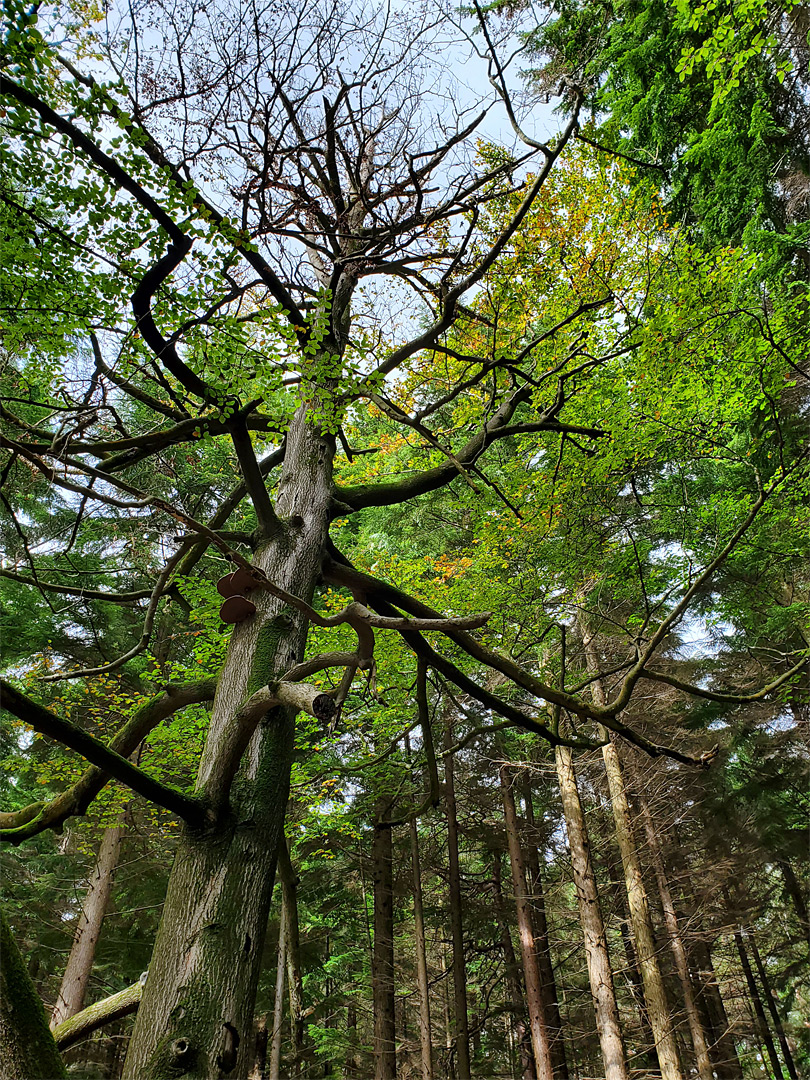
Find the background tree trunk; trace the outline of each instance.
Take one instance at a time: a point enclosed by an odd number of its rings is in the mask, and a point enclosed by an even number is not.
[[[304,999],[300,952],[300,929],[298,907],[298,879],[290,860],[286,839],[279,849],[279,872],[281,880],[285,928],[285,957],[292,1041],[292,1059],[289,1073],[294,1077],[300,1075],[304,1050]]]
[[[511,1031],[519,1053],[522,1080],[536,1080],[536,1071],[531,1046],[531,1037],[525,1022],[525,1005],[519,970],[506,914],[502,890],[501,855],[497,851],[493,853],[493,889],[496,913],[501,930],[501,941],[507,985],[512,1006],[512,1016]]]
[[[417,981],[419,996],[421,1071],[423,1080],[433,1080],[433,1064],[431,1018],[430,1013],[430,990],[428,976],[421,876],[421,868],[417,822],[412,818],[410,826],[412,865],[415,936],[414,942],[417,967]]]
[[[287,931],[289,921],[287,907],[282,892],[282,901],[277,952],[277,967],[274,998],[272,1029],[270,1041],[270,1051],[268,1075],[269,1080],[280,1080],[282,1039],[284,1018],[284,998],[287,957]]]
[[[775,1080],[784,1080],[781,1065],[769,1027],[763,1005],[744,945],[741,929],[735,929],[734,938],[757,1024],[761,1040],[767,1051],[773,1069]]]
[[[569,747],[559,746],[555,748],[556,766],[572,860],[572,865],[582,927],[591,989],[606,1080],[629,1080],[622,1039],[613,980],[586,824],[577,786],[572,753]]]
[[[708,1050],[707,1040],[697,1007],[686,953],[661,853],[657,832],[647,802],[642,796],[638,798],[641,816],[655,873],[666,927],[681,987],[700,1080],[714,1080],[714,1073]]]
[[[623,867],[632,927],[644,987],[647,1009],[663,1080],[682,1080],[678,1053],[666,991],[658,959],[650,911],[633,832],[632,821],[620,759],[613,733],[608,732],[602,751],[609,787],[617,839]],[[588,671],[593,676],[598,676],[600,668],[592,637],[583,631],[583,643]],[[607,703],[601,679],[595,678],[591,685],[591,693],[595,704],[603,706]]]
[[[393,906],[392,829],[385,822],[390,807],[386,800],[376,811],[372,843],[372,863],[374,918],[374,936],[372,960],[372,985],[374,1020],[374,1046],[375,1080],[396,1080],[395,980]]]
[[[445,777],[445,806],[448,834],[448,860],[449,908],[452,944],[456,1058],[456,1080],[470,1080],[470,1053],[462,906],[458,837],[453,755],[448,753],[444,759]],[[452,745],[452,708],[449,704],[445,706],[444,749],[448,750]]]
[[[121,841],[126,826],[122,823],[104,830],[95,867],[82,906],[72,946],[50,1022],[52,1030],[60,1023],[79,1012],[84,1006],[87,988],[92,970],[96,947],[109,900],[115,871],[119,857]]]
[[[553,1080],[554,1075],[548,1029],[541,986],[541,980],[534,939],[534,931],[526,885],[526,879],[510,772],[505,765],[499,769],[517,920],[518,933],[522,959],[532,1044],[538,1080]]]
[[[535,931],[535,947],[540,973],[544,1007],[548,1025],[552,1061],[555,1074],[561,1080],[569,1080],[565,1042],[559,1007],[557,986],[553,967],[539,852],[535,843],[529,842],[526,846],[526,861],[529,889],[532,899],[533,924]],[[527,826],[535,828],[535,819],[531,785],[528,773],[524,772],[522,788]]]
[[[791,1080],[798,1080],[798,1075],[795,1064],[787,1039],[774,995],[761,957],[753,934],[749,932],[748,940],[753,958],[762,984],[765,1001],[771,1016],[780,1046],[784,1062]]]

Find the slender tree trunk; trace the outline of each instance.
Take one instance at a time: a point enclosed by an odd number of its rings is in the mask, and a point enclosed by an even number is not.
[[[254,1044],[254,1063],[250,1076],[250,1080],[267,1080],[268,1075],[267,1062],[268,1034],[268,1014],[264,1014],[257,1019]]]
[[[410,823],[414,904],[415,945],[419,999],[421,1062],[421,1072],[423,1080],[433,1080],[433,1061],[430,1007],[430,991],[428,977],[421,877],[421,867],[417,823],[413,818]]]
[[[688,867],[679,843],[672,836],[668,850],[668,855],[678,879],[687,913],[687,919],[694,932],[688,944],[688,950],[692,959],[692,969],[696,971],[698,988],[697,1002],[704,1015],[704,1029],[712,1031],[713,1042],[710,1052],[719,1080],[743,1080],[743,1074],[712,958],[710,944],[702,923],[696,899],[691,884]]]
[[[251,1065],[253,1015],[279,844],[282,840],[296,715],[290,708],[276,708],[260,723],[245,754],[230,800],[230,811],[204,830],[184,828],[170,879],[161,924],[122,1080],[159,1080],[170,1072],[176,1080],[209,1080],[211,1076],[246,1075]],[[290,424],[276,504],[283,531],[258,546],[252,559],[273,583],[310,602],[320,570],[329,518],[334,437],[321,435],[307,417],[307,406],[301,406]],[[198,777],[198,791],[214,795],[232,752],[234,717],[249,695],[274,680],[303,657],[308,628],[307,618],[262,589],[253,593],[257,613],[234,627],[220,678]]]
[[[279,873],[282,890],[282,902],[285,924],[285,942],[286,976],[288,991],[292,1044],[291,1077],[300,1076],[304,1051],[304,1000],[300,953],[300,931],[298,907],[298,880],[289,856],[286,840],[282,840],[279,850]]]
[[[781,1065],[767,1021],[763,1005],[750,964],[744,944],[741,930],[737,928],[734,932],[734,938],[741,965],[748,989],[760,1036],[770,1059],[774,1074],[775,1080],[784,1080]]]
[[[499,769],[515,903],[532,1043],[538,1080],[553,1080],[554,1076],[548,1027],[542,993],[540,972],[535,946],[530,904],[526,886],[525,868],[521,846],[511,776],[505,764]]]
[[[447,1054],[447,1072],[448,1080],[456,1080],[455,1056],[453,1052],[454,1046],[453,1033],[451,1024],[450,1005],[450,992],[448,982],[446,977],[448,970],[445,953],[442,949],[441,959],[443,992],[442,996],[446,1054]]]
[[[633,831],[632,820],[618,750],[611,732],[610,737],[603,746],[602,751],[609,787],[617,840],[621,856],[634,937],[645,993],[647,1008],[663,1080],[682,1080],[676,1041],[664,983],[658,959],[647,895],[643,880]],[[592,639],[584,632],[583,641],[588,671],[592,675],[599,675],[599,665]],[[597,677],[591,684],[591,692],[595,705],[604,706],[606,699],[601,680]]]
[[[535,950],[539,965],[544,1007],[548,1023],[552,1060],[555,1076],[562,1080],[568,1080],[569,1076],[556,981],[553,968],[540,862],[537,846],[531,842],[526,845],[526,863],[529,876],[529,890],[532,897],[533,924],[535,931]],[[522,787],[527,825],[532,829],[535,825],[535,818],[531,787],[528,774],[524,773]]]
[[[456,1055],[456,1070],[457,1080],[470,1080],[470,1054],[462,907],[457,818],[454,777],[454,766],[452,753],[445,756],[445,804],[448,834],[449,902],[452,943]],[[448,705],[445,711],[444,747],[447,751],[452,745],[452,710]]]
[[[273,1023],[270,1041],[270,1052],[268,1076],[268,1080],[281,1080],[281,1058],[284,1012],[284,997],[287,957],[288,917],[287,908],[282,892],[282,900],[277,953],[277,967],[274,998]]]
[[[796,876],[792,866],[787,859],[778,859],[777,863],[784,879],[786,892],[790,897],[806,939],[810,939],[810,922],[807,905],[802,887]]]
[[[87,988],[92,971],[96,948],[112,888],[114,873],[118,863],[121,841],[126,826],[122,823],[104,830],[94,870],[83,903],[68,960],[50,1022],[51,1029],[82,1010],[84,1006]]]
[[[629,1076],[625,1058],[611,968],[585,819],[577,787],[572,752],[569,747],[559,746],[555,748],[556,766],[572,861],[573,872],[584,939],[587,963],[606,1080],[628,1080]]]
[[[356,1056],[357,1022],[357,1010],[355,1001],[352,997],[347,1004],[346,1009],[347,1051],[344,1069],[345,1077],[349,1080],[354,1080],[359,1074]]]
[[[647,802],[640,796],[639,806],[655,873],[666,927],[681,987],[700,1080],[713,1080],[714,1073],[709,1054],[706,1036],[697,1007],[686,953],[662,857],[657,833]]]
[[[493,890],[496,913],[501,931],[501,942],[504,958],[504,964],[507,986],[512,1007],[512,1017],[511,1032],[519,1051],[522,1080],[536,1080],[536,1070],[531,1045],[531,1037],[525,1022],[525,1005],[518,966],[505,909],[502,887],[501,866],[501,856],[499,852],[493,852]]]
[[[374,908],[374,936],[372,960],[372,985],[374,1020],[374,1046],[375,1080],[396,1080],[395,1009],[395,977],[393,903],[392,830],[385,822],[388,809],[387,802],[384,807],[378,807],[373,830],[372,849],[373,896]]]
[[[782,1052],[783,1059],[791,1080],[799,1080],[794,1060],[787,1039],[772,989],[753,934],[749,933],[748,940],[754,961],[763,989],[765,1001],[772,1018],[773,1024]]]
[[[643,985],[631,929],[630,916],[624,881],[623,869],[614,853],[612,841],[612,831],[605,820],[606,829],[603,835],[600,829],[600,850],[603,855],[608,884],[616,907],[630,993],[638,1015],[641,1043],[644,1049],[637,1056],[638,1064],[642,1062],[652,1074],[658,1074],[659,1066],[645,1001]],[[603,823],[597,818],[598,826]]]

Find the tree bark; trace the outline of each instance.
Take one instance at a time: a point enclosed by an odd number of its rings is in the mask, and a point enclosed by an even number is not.
[[[504,957],[504,964],[507,987],[512,1007],[511,1034],[519,1049],[522,1080],[536,1080],[536,1071],[531,1045],[531,1037],[525,1022],[525,1005],[519,970],[506,914],[502,889],[501,856],[499,852],[493,852],[493,889],[496,913],[501,931],[501,944]]]
[[[67,1074],[46,1018],[45,1012],[9,927],[4,912],[0,911],[0,1066],[3,1080],[58,1080]]]
[[[374,936],[372,960],[372,987],[374,1022],[374,1050],[375,1080],[396,1080],[395,972],[393,906],[392,829],[385,822],[389,808],[387,802],[377,808],[372,839],[372,865],[374,920]]]
[[[280,1080],[281,1056],[284,1015],[284,998],[287,957],[287,935],[288,917],[287,908],[282,892],[282,900],[277,951],[277,968],[274,997],[273,1022],[270,1040],[270,1049],[268,1075],[268,1080]]]
[[[770,1013],[780,1046],[785,1065],[791,1080],[798,1080],[798,1075],[795,1064],[787,1039],[772,989],[753,934],[749,933],[748,940],[757,971],[761,981],[766,1004]]]
[[[455,791],[453,755],[448,753],[444,759],[445,775],[445,806],[448,834],[449,908],[452,944],[456,1059],[456,1080],[470,1080],[470,1057],[468,1011],[466,988],[466,965],[465,961],[457,815]],[[444,749],[448,751],[452,744],[452,707],[445,707]]]
[[[526,864],[529,877],[528,885],[532,900],[533,923],[535,931],[535,947],[540,973],[544,1007],[548,1025],[552,1060],[555,1076],[562,1080],[568,1080],[569,1076],[556,981],[553,968],[539,854],[536,844],[529,842],[526,846]],[[531,787],[528,774],[524,772],[522,788],[527,826],[535,827],[535,818]]]
[[[800,925],[806,939],[810,940],[810,920],[807,905],[802,887],[798,880],[791,864],[787,859],[778,859],[777,863],[784,879],[786,892],[790,896]]]
[[[292,1041],[292,1059],[290,1073],[294,1078],[300,1075],[304,1050],[304,1000],[300,953],[300,929],[298,909],[298,880],[291,862],[285,839],[279,848],[279,875],[281,881],[285,928],[285,955]]]
[[[784,1080],[784,1076],[776,1049],[767,1021],[762,1002],[744,945],[741,929],[734,930],[734,938],[741,965],[748,989],[760,1036],[770,1059],[774,1074],[775,1080]]]
[[[601,749],[607,775],[617,840],[623,867],[634,938],[644,987],[647,1009],[663,1080],[682,1080],[677,1047],[666,991],[659,963],[646,890],[644,884],[633,831],[632,821],[619,754],[613,734],[608,732],[609,737]],[[599,665],[592,638],[584,632],[583,641],[588,672],[593,676],[599,676]],[[600,678],[595,678],[591,685],[591,693],[595,704],[605,706],[606,698]]]
[[[554,1080],[554,1076],[548,1027],[543,999],[539,966],[535,946],[530,904],[526,886],[526,877],[512,786],[512,777],[504,764],[499,771],[504,809],[506,830],[517,918],[518,934],[520,945],[532,1044],[538,1080]]]
[[[421,876],[421,865],[417,824],[416,819],[412,819],[410,825],[415,935],[414,941],[417,967],[417,981],[419,996],[421,1071],[423,1080],[433,1080],[433,1060],[430,1006],[430,992],[428,976]]]
[[[95,867],[82,906],[72,946],[50,1022],[51,1030],[83,1009],[87,988],[92,970],[96,947],[109,900],[115,870],[118,863],[121,841],[125,828],[123,823],[104,829]]]
[[[227,812],[201,830],[184,828],[171,876],[150,970],[124,1070],[123,1080],[160,1080],[170,1069],[176,1080],[248,1074],[250,1066],[252,1020],[269,907],[288,793],[295,715],[291,708],[274,708],[258,727],[245,754]],[[319,434],[302,405],[291,422],[276,503],[282,532],[258,545],[253,562],[277,585],[309,602],[312,598],[327,534],[335,439]],[[302,659],[309,625],[303,615],[261,589],[252,594],[258,612],[234,627],[216,693],[210,726],[198,776],[197,791],[216,800],[215,780],[229,765],[235,715],[247,698]]]
[[[706,1036],[697,1007],[685,948],[661,853],[657,832],[646,800],[640,796],[639,804],[652,862],[656,877],[664,918],[677,973],[680,980],[698,1073],[700,1080],[714,1080],[714,1073],[709,1054]]]
[[[586,824],[577,786],[572,751],[569,747],[559,746],[555,748],[556,766],[571,854],[574,880],[576,889],[597,1028],[605,1071],[605,1080],[629,1080],[622,1039],[613,980]]]
[[[62,1022],[54,1029],[52,1033],[59,1049],[64,1050],[85,1038],[94,1031],[102,1027],[137,1011],[142,997],[143,981],[139,981],[131,986],[92,1005]]]

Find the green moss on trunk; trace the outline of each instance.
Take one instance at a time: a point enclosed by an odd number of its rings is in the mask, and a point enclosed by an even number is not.
[[[0,911],[0,1056],[3,1080],[56,1080],[68,1076],[49,1027],[43,1006],[12,935],[4,913]]]

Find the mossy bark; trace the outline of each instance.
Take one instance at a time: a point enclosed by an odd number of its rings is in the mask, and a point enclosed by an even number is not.
[[[123,1076],[125,1080],[205,1080],[246,1076],[251,1068],[253,1011],[278,851],[282,838],[294,737],[295,712],[279,707],[265,717],[250,742],[231,793],[230,810],[215,826],[202,831],[184,830],[170,879],[163,916]],[[291,424],[283,470],[276,497],[276,511],[287,524],[255,552],[254,563],[282,588],[310,601],[319,573],[328,525],[334,440],[317,432],[302,405]],[[275,680],[303,657],[308,627],[305,617],[263,591],[253,593],[258,613],[235,627],[217,689],[209,732],[198,776],[198,790],[217,800],[209,785],[221,774],[233,718],[252,691]]]
[[[4,912],[0,911],[0,1079],[5,1080],[55,1080],[68,1076],[49,1027],[44,1009],[10,929]]]

